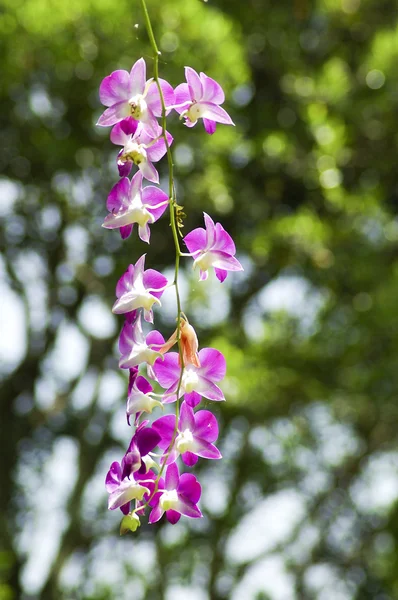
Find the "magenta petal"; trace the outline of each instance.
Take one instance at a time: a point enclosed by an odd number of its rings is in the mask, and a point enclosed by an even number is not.
[[[191,467],[195,465],[196,464],[198,460],[198,456],[197,455],[192,453],[193,452],[186,452],[181,455],[182,460],[186,465]]]
[[[130,174],[132,167],[132,162],[128,161],[124,162],[119,161],[117,162],[118,172],[120,177],[126,177]]]
[[[109,493],[113,491],[120,485],[121,477],[121,465],[116,461],[111,464],[111,465],[109,470],[107,474],[105,483],[106,489]]]
[[[125,239],[129,237],[131,233],[133,228],[133,224],[128,224],[130,225],[123,226],[119,229],[122,239]]]
[[[197,439],[196,442],[196,454],[200,457],[207,459],[221,459],[222,456],[219,450],[213,444]]]
[[[180,481],[178,467],[176,463],[172,463],[174,464],[169,465],[166,470],[165,481],[165,488],[168,490],[173,490],[178,488],[179,486],[179,479]]]
[[[177,493],[187,499],[195,505],[199,500],[201,495],[201,487],[195,476],[189,473],[185,473],[180,476],[179,482]]]
[[[158,89],[156,82],[153,82],[150,86],[147,94],[145,99],[149,108],[153,112],[156,117],[162,117],[162,109],[160,97]],[[175,96],[174,91],[171,85],[166,81],[162,79],[159,79],[160,84],[166,108],[174,105],[175,101]],[[166,111],[166,115],[167,113],[170,111]]]
[[[150,452],[158,445],[162,438],[162,437],[156,429],[152,427],[147,427],[137,432],[135,436],[136,438],[136,443],[141,456],[145,456]]]
[[[164,513],[165,512],[161,509],[159,504],[152,509],[152,510],[149,517],[149,523],[152,524],[160,520]]]
[[[201,395],[194,391],[193,392],[187,393],[184,395],[184,399],[187,404],[191,407],[194,408],[200,403],[201,399]]]
[[[155,221],[160,218],[167,208],[168,204],[168,195],[164,192],[158,188],[154,186],[148,186],[143,189],[142,197],[142,201],[146,206],[147,210],[153,215]],[[162,206],[158,206],[162,203],[165,204]],[[153,205],[158,207],[156,208],[152,208]]]
[[[191,98],[197,101],[201,100],[203,95],[203,90],[201,81],[199,76],[195,70],[190,67],[185,67],[185,74],[191,96]]]
[[[151,347],[152,349],[157,350],[165,343],[165,341],[161,333],[156,330],[152,330],[154,331],[149,332],[146,338],[146,341],[147,345]],[[162,362],[160,358],[158,362]]]
[[[96,125],[103,126],[110,126],[114,125],[128,116],[130,111],[128,103],[125,101],[121,101],[106,109],[99,119]]]
[[[139,391],[140,391],[145,394],[149,393],[149,392],[153,391],[153,388],[149,382],[142,376],[137,376],[135,380],[135,385]],[[202,437],[204,436],[199,436]]]
[[[187,247],[190,253],[193,253],[197,251],[202,250],[206,248],[206,233],[205,229],[201,228],[196,228],[185,236],[183,240]]]
[[[204,385],[201,391],[202,396],[210,400],[215,401],[225,401],[224,395],[221,389],[217,385],[208,380],[204,378],[202,380]]]
[[[175,96],[175,109],[180,115],[184,111],[188,109],[192,103],[193,98],[191,96],[189,89],[188,84],[185,83],[178,85],[174,92]]]
[[[225,110],[216,104],[209,102],[200,101],[199,105],[200,103],[202,117],[211,120],[215,121],[219,123],[230,125],[234,125],[234,124],[231,118]]]
[[[184,401],[181,406],[180,416],[179,421],[178,427],[179,431],[183,431],[187,429],[194,432],[195,426],[195,418],[194,413],[191,407]]]
[[[103,105],[109,107],[121,101],[128,99],[129,89],[128,90],[129,82],[129,75],[127,71],[123,70],[117,70],[112,73],[103,79],[100,86],[99,91],[100,100]]]
[[[146,79],[146,65],[144,59],[140,58],[133,66],[130,72],[129,83],[130,87],[129,92],[130,97],[137,95],[142,95],[144,91],[145,87]]]
[[[167,150],[164,138],[160,137],[155,143],[147,148],[147,155],[149,160],[153,162],[157,162],[165,155]],[[167,131],[166,133],[167,141],[170,147],[174,138]]]
[[[210,216],[206,213],[204,211],[204,218],[206,230],[206,248],[211,248],[215,242],[216,240],[216,230],[214,222]]]
[[[158,173],[156,169],[152,163],[148,161],[144,161],[140,163],[139,168],[142,174],[147,180],[152,182],[155,183],[159,183],[159,177]]]
[[[154,369],[158,383],[164,388],[168,388],[177,382],[180,376],[179,357],[177,353],[171,352],[166,354],[163,361],[157,360],[154,364]]]
[[[207,102],[211,102],[217,104],[221,104],[225,101],[225,96],[222,87],[213,79],[201,72],[200,75],[203,91],[203,95],[201,99]]]
[[[201,368],[198,370],[201,376],[214,381],[221,381],[225,377],[226,369],[226,362],[222,353],[216,349],[210,348],[204,348],[199,351],[199,359],[201,363]]]
[[[241,271],[244,269],[240,263],[235,257],[223,252],[216,250],[211,250],[212,260],[212,264],[215,268],[222,269],[229,271]]]
[[[130,189],[130,182],[128,178],[123,178],[116,183],[112,188],[108,196],[106,205],[108,212],[117,212],[123,207],[128,206],[128,201]]]
[[[228,272],[225,270],[217,268],[215,268],[215,273],[217,278],[221,283],[226,279]]]
[[[225,252],[231,255],[234,255],[236,251],[235,245],[233,241],[231,236],[227,233],[220,223],[216,223],[215,228],[215,244],[213,249]]]
[[[211,135],[215,133],[216,129],[216,122],[205,118],[203,118],[203,121],[204,127],[207,133]]]
[[[153,422],[152,427],[159,435],[161,439],[159,440],[158,445],[162,450],[166,450],[170,445],[173,435],[175,428],[175,415],[166,415],[159,418]]]
[[[198,437],[210,443],[214,442],[217,439],[219,432],[217,419],[212,412],[205,410],[199,410],[195,415],[195,437]]]
[[[144,274],[143,279],[143,283],[145,288],[151,290],[150,293],[157,298],[161,297],[168,282],[167,278],[157,271],[152,269],[148,269]]]
[[[181,518],[181,514],[174,510],[170,509],[166,511],[166,517],[168,521],[172,524],[176,524],[180,519]]]

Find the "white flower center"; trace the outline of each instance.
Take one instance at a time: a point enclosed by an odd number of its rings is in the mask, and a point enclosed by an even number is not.
[[[202,271],[206,271],[211,267],[213,262],[213,258],[210,252],[204,252],[204,253],[198,256],[194,261],[193,267],[195,268],[198,266]]]
[[[147,104],[142,95],[139,94],[129,99],[130,111],[132,117],[138,120],[145,118],[147,111]]]
[[[206,110],[206,108],[195,102],[194,101],[186,112],[185,115],[193,124],[195,122],[205,114]]]
[[[177,490],[167,490],[165,491],[164,491],[160,498],[159,503],[162,510],[166,511],[172,509],[176,509],[178,506],[178,497]]]
[[[130,141],[125,145],[123,153],[119,159],[123,162],[130,161],[139,166],[143,162],[147,162],[147,154],[144,145],[131,141]]]
[[[182,379],[182,386],[186,393],[189,393],[195,390],[199,382],[199,379],[197,373],[193,370],[188,368],[184,370],[184,371]]]
[[[188,428],[183,432],[179,433],[176,439],[176,448],[181,454],[185,452],[193,450],[194,441],[192,433]]]

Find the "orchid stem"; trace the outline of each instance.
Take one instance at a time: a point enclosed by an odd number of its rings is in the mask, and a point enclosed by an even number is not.
[[[169,177],[169,192],[170,223],[176,254],[175,258],[174,281],[176,295],[177,313],[177,336],[178,350],[181,368],[180,375],[176,392],[177,399],[176,406],[176,421],[175,428],[171,442],[166,454],[155,482],[155,487],[153,492],[146,503],[147,506],[157,491],[159,481],[165,467],[167,459],[173,448],[178,431],[179,409],[179,394],[181,387],[184,368],[184,363],[181,340],[181,302],[178,284],[178,279],[181,251],[179,243],[176,213],[176,199],[174,182],[173,159],[166,133],[166,106],[162,90],[159,79],[159,57],[161,53],[158,48],[146,4],[145,0],[140,0],[144,16],[146,29],[154,55],[154,80],[157,85],[161,102],[162,110],[161,124],[162,130],[162,136],[165,142],[167,154]]]

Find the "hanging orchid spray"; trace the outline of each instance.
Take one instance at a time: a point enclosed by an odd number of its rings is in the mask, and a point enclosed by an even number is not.
[[[201,459],[221,459],[221,454],[215,444],[218,436],[218,420],[209,410],[197,409],[202,400],[224,401],[224,395],[218,384],[225,377],[226,365],[222,352],[212,348],[199,348],[199,342],[194,328],[182,310],[178,284],[180,257],[193,258],[193,267],[199,271],[199,280],[205,280],[213,267],[218,281],[223,282],[230,271],[239,271],[243,268],[235,256],[236,249],[233,240],[220,223],[216,223],[204,212],[204,228],[198,227],[182,238],[188,252],[181,251],[178,229],[179,208],[174,185],[172,150],[173,138],[166,128],[167,115],[175,109],[186,126],[193,128],[201,118],[207,134],[214,134],[217,124],[233,125],[231,118],[221,106],[225,98],[221,85],[203,73],[198,74],[190,67],[185,68],[186,81],[175,89],[158,75],[159,53],[144,0],[140,0],[143,9],[146,26],[154,54],[154,77],[147,80],[146,65],[143,57],[136,61],[130,72],[118,70],[105,77],[100,86],[100,100],[106,108],[98,121],[98,126],[111,126],[111,142],[121,147],[117,157],[117,166],[120,178],[110,191],[107,201],[108,215],[104,218],[103,228],[118,229],[123,240],[136,232],[143,243],[150,244],[151,229],[168,209],[175,253],[175,274],[173,283],[153,268],[145,268],[146,253],[128,266],[116,286],[116,300],[111,311],[124,318],[119,340],[119,367],[129,371],[127,402],[127,422],[135,430],[122,461],[112,463],[106,477],[106,489],[109,494],[108,509],[122,511],[121,533],[136,530],[143,515],[149,512],[149,523],[156,523],[164,514],[170,523],[176,523],[182,515],[197,519],[203,515],[198,506],[202,486],[189,470]],[[156,311],[161,309],[161,297],[167,286],[174,286],[176,295],[176,330],[167,341],[154,329],[145,336],[141,319],[153,325]],[[168,160],[169,174],[168,195],[155,185],[143,185],[144,178],[153,184],[160,183],[155,164],[165,156]],[[150,422],[146,416],[170,403],[175,409],[174,414],[163,415]],[[153,393],[155,382],[165,391],[161,394]],[[146,377],[138,373],[141,366],[146,368]],[[178,352],[170,351],[175,344]]]

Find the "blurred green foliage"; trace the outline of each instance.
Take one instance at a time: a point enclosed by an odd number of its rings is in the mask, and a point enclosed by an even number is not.
[[[161,52],[161,75],[175,86],[182,82],[184,64],[205,72],[222,84],[236,128],[220,127],[210,138],[200,126],[190,131],[171,118],[178,198],[187,214],[186,232],[201,224],[203,210],[220,220],[236,241],[245,275],[199,286],[189,269],[184,272],[185,310],[198,332],[201,346],[215,346],[227,355],[226,404],[211,407],[222,422],[222,463],[198,466],[204,490],[202,522],[140,528],[133,537],[118,538],[118,516],[107,512],[103,480],[110,461],[119,459],[129,438],[124,420],[125,380],[118,372],[114,342],[119,324],[108,317],[117,278],[145,249],[136,237],[122,244],[116,232],[101,230],[106,196],[116,179],[115,152],[105,131],[94,126],[101,111],[97,91],[102,78],[117,68],[129,69],[135,60],[144,55],[150,72],[152,59],[138,2],[102,0],[3,0],[0,4],[1,102],[2,290],[14,307],[9,347],[18,346],[19,359],[3,354],[1,510],[0,598],[49,599],[177,598],[179,586],[187,586],[192,598],[395,600],[398,596],[398,455],[396,450],[398,369],[398,188],[397,184],[398,32],[396,4],[388,0],[239,1],[153,0],[148,6]],[[166,218],[154,227],[147,259],[153,267],[167,269],[173,264],[171,237]],[[158,311],[155,324],[167,337],[173,329],[173,316]],[[77,367],[67,359],[76,352]]]

